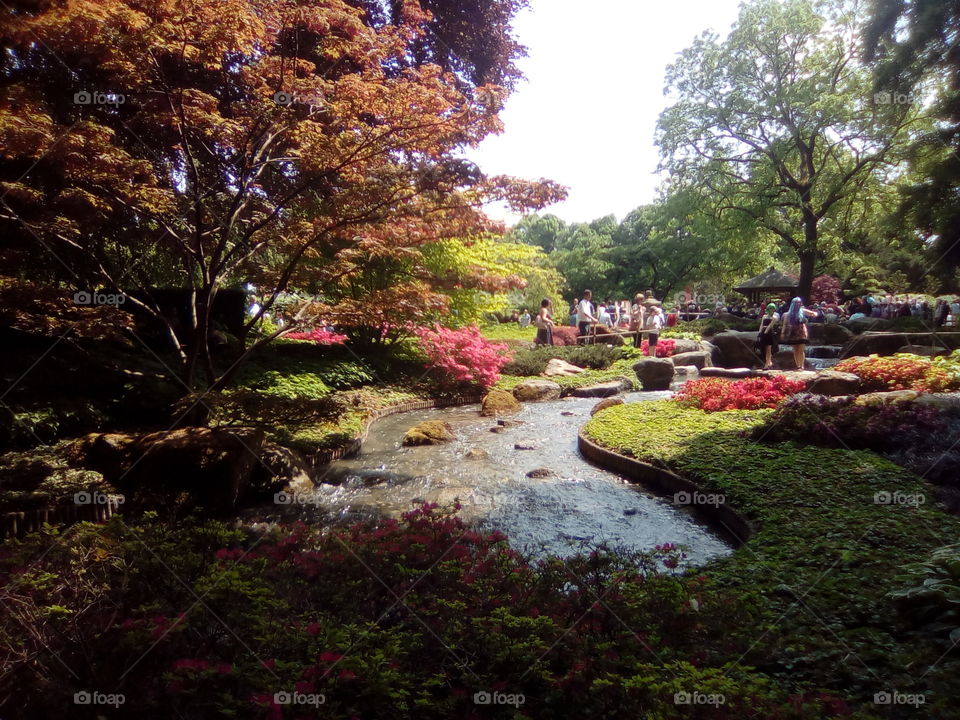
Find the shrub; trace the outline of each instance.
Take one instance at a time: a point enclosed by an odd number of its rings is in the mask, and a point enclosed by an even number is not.
[[[577,340],[579,336],[577,328],[566,326],[556,326],[553,331],[553,341],[555,346],[574,346],[578,344]]]
[[[701,340],[702,336],[701,332],[696,332],[686,329],[678,329],[678,325],[673,327],[666,327],[661,331],[660,336],[661,340],[668,338],[673,339],[685,339],[697,341]]]
[[[940,487],[938,497],[951,512],[960,512],[960,448],[956,448],[956,438],[960,436],[960,411],[943,409],[927,404],[909,401],[886,404],[857,405],[852,398],[832,398],[816,395],[803,394],[787,400],[759,426],[752,431],[752,438],[769,442],[796,441],[827,447],[872,450]]]
[[[921,392],[943,392],[960,388],[960,380],[947,369],[945,364],[934,364],[929,358],[903,353],[885,357],[874,355],[866,357],[854,357],[843,360],[834,367],[836,371],[853,373],[862,379],[862,392],[902,390],[913,390]]]
[[[415,331],[422,353],[426,356],[428,368],[439,371],[439,383],[442,387],[475,386],[486,389],[496,382],[503,367],[510,359],[505,345],[491,343],[483,337],[476,325],[453,330],[437,325],[432,329],[418,327]]]
[[[895,578],[909,586],[888,594],[905,618],[915,626],[936,637],[951,651],[960,643],[960,543],[937,548],[924,562],[910,564],[903,567],[904,573]]]
[[[909,401],[885,404],[859,405],[850,397],[833,398],[810,394],[801,394],[787,400],[754,432],[754,437],[774,441],[800,440],[821,446],[879,450],[909,447],[917,448],[928,445],[930,437],[945,425],[947,414],[933,406]]]
[[[734,381],[718,378],[703,378],[687,382],[674,398],[683,407],[698,408],[708,412],[732,410],[750,410],[776,407],[785,397],[804,391],[805,385],[802,381],[787,380],[784,376],[775,376],[771,378],[760,377]]]
[[[533,563],[510,548],[502,534],[476,531],[427,504],[396,520],[334,528],[312,525],[276,526],[260,535],[216,523],[171,528],[155,522],[133,527],[116,519],[102,527],[83,523],[61,539],[36,536],[0,555],[0,587],[15,612],[2,613],[0,624],[17,693],[1,699],[0,712],[9,718],[74,716],[73,693],[113,687],[121,676],[126,702],[109,713],[116,717],[283,717],[288,712],[273,700],[276,692],[323,693],[323,717],[460,718],[476,716],[474,692],[495,689],[536,698],[538,719],[568,718],[568,707],[590,708],[589,717],[646,717],[653,709],[662,720],[689,718],[688,707],[673,704],[674,694],[692,689],[723,694],[730,717],[801,718],[781,708],[784,697],[759,673],[725,664],[748,649],[752,637],[732,638],[729,623],[751,624],[750,606],[714,589],[703,576],[672,574],[684,555],[669,543],[647,553],[618,554],[605,550]],[[64,672],[60,658],[84,658],[83,678]],[[655,654],[638,638],[656,639]]]
[[[606,370],[625,355],[625,349],[601,344],[564,347],[544,347],[517,351],[510,362],[504,365],[502,372],[506,375],[517,376],[529,376],[540,375],[545,369],[550,359],[559,358],[577,366],[599,370]]]

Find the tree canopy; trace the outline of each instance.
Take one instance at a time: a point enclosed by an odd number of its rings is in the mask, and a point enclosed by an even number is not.
[[[742,215],[759,237],[771,237],[793,253],[800,266],[800,293],[807,298],[819,264],[833,256],[840,240],[830,224],[858,202],[866,187],[896,162],[916,113],[912,103],[885,102],[873,96],[872,76],[859,60],[862,50],[856,2],[816,3],[806,0],[756,0],[742,7],[739,19],[726,41],[708,32],[696,40],[668,70],[667,90],[675,102],[661,115],[658,136],[665,168],[686,182],[707,188],[718,201],[715,210],[720,215]]]
[[[517,73],[512,61],[521,53],[508,25],[521,2],[463,5],[453,3],[242,0],[142,4],[133,0],[78,0],[69,4],[21,1],[4,4],[0,24],[3,32],[0,183],[0,233],[5,239],[4,267],[12,274],[40,275],[84,289],[106,287],[128,294],[131,303],[163,324],[180,358],[182,381],[190,389],[202,376],[208,385],[220,383],[208,347],[212,298],[219,288],[253,277],[270,290],[260,313],[268,311],[280,293],[301,284],[322,292],[363,274],[370,263],[394,261],[429,243],[499,230],[482,212],[483,203],[500,199],[516,210],[536,209],[563,195],[554,184],[486,176],[459,154],[501,128],[498,111]],[[191,327],[177,332],[150,292],[156,285],[189,287],[193,298]],[[422,287],[394,288],[408,295]]]

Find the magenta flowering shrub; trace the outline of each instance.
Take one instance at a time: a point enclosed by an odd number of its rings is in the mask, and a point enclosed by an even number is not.
[[[488,388],[498,380],[502,369],[511,359],[508,346],[491,342],[482,336],[476,325],[453,330],[437,325],[432,328],[417,327],[414,331],[429,368],[439,375],[439,383],[445,387],[468,386]]]

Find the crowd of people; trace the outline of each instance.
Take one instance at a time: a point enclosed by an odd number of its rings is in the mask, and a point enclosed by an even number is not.
[[[892,319],[904,317],[917,317],[939,327],[960,324],[960,298],[941,298],[932,306],[924,296],[894,295],[856,297],[843,304],[835,302],[817,302],[804,304],[800,297],[768,303],[764,306],[715,303],[714,308],[704,308],[695,302],[675,305],[669,315],[663,311],[662,302],[656,299],[652,290],[637,294],[633,301],[615,301],[594,302],[591,290],[587,289],[569,308],[567,324],[578,328],[578,342],[584,343],[594,342],[599,326],[632,337],[635,347],[641,347],[643,340],[648,342],[648,354],[654,357],[661,330],[679,320],[697,319],[725,314],[758,321],[757,348],[762,353],[765,370],[773,367],[772,350],[782,345],[791,345],[796,368],[803,369],[810,323],[832,323],[861,319]],[[523,327],[534,325],[537,329],[536,342],[538,346],[553,344],[553,329],[557,326],[552,302],[544,298],[535,318],[525,309],[513,313],[511,320]]]

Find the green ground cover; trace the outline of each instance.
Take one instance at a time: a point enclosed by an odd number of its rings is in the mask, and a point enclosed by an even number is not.
[[[731,636],[753,636],[756,643],[743,660],[792,688],[826,687],[867,705],[876,692],[925,693],[926,705],[918,715],[951,707],[960,693],[960,663],[935,638],[916,633],[899,614],[887,594],[900,588],[898,575],[902,566],[924,560],[931,551],[956,539],[960,520],[926,502],[876,503],[877,492],[888,498],[933,498],[933,490],[918,477],[868,451],[814,448],[791,442],[767,444],[750,440],[747,435],[772,411],[732,411],[708,414],[667,400],[614,407],[600,413],[585,426],[585,434],[600,445],[678,473],[699,483],[705,492],[724,496],[725,502],[751,519],[759,530],[739,551],[702,569],[706,576],[739,593],[745,604],[755,603],[760,611],[751,626],[730,625]]]

